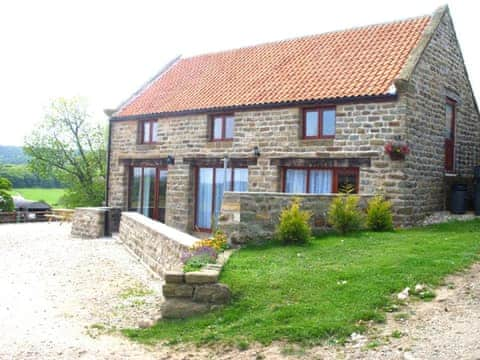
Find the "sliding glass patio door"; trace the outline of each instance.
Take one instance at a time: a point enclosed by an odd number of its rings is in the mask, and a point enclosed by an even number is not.
[[[166,191],[167,169],[156,167],[131,167],[130,172],[129,201],[128,210],[130,211],[135,211],[153,219],[163,222],[165,221]]]
[[[221,205],[223,198],[224,191],[235,191],[244,192],[248,190],[248,168],[229,168],[225,170],[224,168],[206,168],[198,168],[197,179],[196,214],[196,226],[199,230],[203,230],[207,231],[211,230],[214,220],[218,218],[221,209]]]

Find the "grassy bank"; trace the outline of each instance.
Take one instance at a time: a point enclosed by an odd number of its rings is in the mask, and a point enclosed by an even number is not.
[[[19,194],[25,198],[31,200],[44,201],[53,207],[61,207],[59,200],[64,195],[65,190],[60,188],[17,188],[12,191],[12,195]]]
[[[315,239],[307,246],[284,246],[273,244],[244,248],[233,255],[222,273],[221,281],[229,285],[235,295],[232,304],[219,311],[191,319],[163,321],[151,329],[141,330],[134,329],[124,330],[124,334],[135,340],[148,343],[157,341],[202,343],[216,341],[231,343],[258,341],[266,344],[276,339],[313,343],[326,339],[342,340],[355,331],[363,331],[366,320],[383,321],[387,310],[395,300],[394,295],[407,286],[412,288],[418,283],[425,283],[436,287],[446,275],[463,269],[479,259],[480,243],[480,220],[464,223],[457,222],[422,228],[383,233],[364,232],[347,236],[331,235]]]

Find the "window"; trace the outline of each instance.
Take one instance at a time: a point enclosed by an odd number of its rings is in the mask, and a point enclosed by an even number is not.
[[[445,170],[448,172],[455,172],[455,130],[456,102],[448,97],[446,100],[445,115],[446,113],[445,124],[445,139],[444,143],[445,151]]]
[[[310,108],[304,110],[303,115],[303,137],[308,139],[309,138],[329,138],[335,136],[335,130],[336,112],[335,108]]]
[[[140,122],[140,143],[143,144],[149,144],[156,143],[157,141],[158,124],[157,120],[146,120]]]
[[[284,192],[289,193],[301,193],[324,194],[347,192],[358,193],[358,168],[307,168],[303,169],[289,168],[284,169]]]
[[[211,119],[211,141],[233,140],[234,122],[234,115],[214,115]]]
[[[228,168],[226,171],[226,180],[224,183],[225,173],[225,169],[221,168],[206,167],[198,168],[197,180],[196,211],[196,227],[202,230],[210,230],[212,227],[212,219],[218,217],[220,210],[224,191],[232,191],[244,192],[248,190],[248,168]]]

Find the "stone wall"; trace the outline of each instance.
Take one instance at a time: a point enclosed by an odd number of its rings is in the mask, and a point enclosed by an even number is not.
[[[406,138],[412,150],[405,163],[404,179],[402,182],[404,206],[409,224],[419,223],[428,214],[445,209],[446,181],[444,168],[445,158],[444,142],[446,126],[446,117],[445,104],[448,96],[457,102],[456,121],[456,142],[455,153],[456,181],[462,181],[466,177],[471,177],[474,165],[480,165],[480,120],[461,52],[449,12],[444,9],[435,15],[426,46],[411,75],[400,87],[400,101],[405,102],[407,109]]]
[[[121,215],[121,211],[119,208],[99,207],[88,207],[84,208],[76,208],[73,215],[71,235],[83,238],[97,238],[105,236],[111,236],[113,232],[118,232]]]
[[[105,220],[108,208],[101,208],[88,207],[84,208],[76,208],[73,218],[71,232],[72,236],[91,239],[95,238],[99,238],[105,236]]]
[[[281,211],[286,207],[290,205],[293,198],[299,198],[301,201],[301,209],[312,212],[311,224],[313,232],[321,232],[329,229],[326,221],[328,209],[332,200],[338,195],[293,194],[275,193],[251,193],[226,192],[222,206],[222,211],[219,220],[219,228],[226,232],[230,242],[239,243],[255,242],[261,240],[267,240],[272,239]],[[362,195],[360,199],[360,207],[365,209],[367,201],[372,195]]]
[[[301,138],[302,130],[301,107],[235,112],[235,122],[234,137],[233,141],[211,142],[208,136],[208,114],[160,118],[158,122],[158,145],[137,145],[137,120],[116,120],[111,122],[112,129],[110,158],[109,205],[127,210],[128,165],[137,160],[164,161],[169,154],[175,157],[175,165],[168,165],[166,224],[183,231],[192,232],[194,219],[195,165],[206,159],[221,159],[226,155],[233,159],[252,159],[254,145],[259,147],[262,156],[249,162],[249,191],[281,191],[281,162],[301,158],[304,162],[321,160],[324,166],[347,166],[360,158],[360,193],[373,193],[383,188],[394,196],[400,196],[399,187],[403,177],[403,162],[392,161],[384,153],[385,142],[404,136],[405,107],[393,101],[385,102],[337,105],[336,134],[334,139],[305,140]]]
[[[121,218],[119,236],[120,240],[134,252],[138,256],[155,272],[162,276],[166,270],[180,270],[183,265],[181,261],[182,256],[198,239],[159,222],[150,219],[140,214],[132,212],[123,212]]]
[[[221,305],[227,304],[231,298],[231,292],[228,286],[218,282],[220,271],[232,252],[231,249],[219,254],[216,264],[210,264],[198,271],[190,272],[185,273],[181,271],[167,271],[164,276],[165,280],[163,287],[163,293],[165,300],[161,307],[162,318],[184,318],[203,313],[212,310]]]

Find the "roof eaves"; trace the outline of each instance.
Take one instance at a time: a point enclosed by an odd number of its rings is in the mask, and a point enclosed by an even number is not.
[[[112,116],[110,120],[115,121],[138,120],[143,120],[186,115],[212,113],[219,112],[242,111],[270,108],[279,108],[291,106],[305,106],[326,104],[324,105],[342,104],[356,102],[381,101],[395,101],[398,97],[396,93],[386,93],[386,94],[355,96],[337,98],[317,99],[294,101],[287,101],[268,103],[246,104],[221,107],[216,107],[193,109],[189,109],[177,111],[150,113],[122,116]]]

